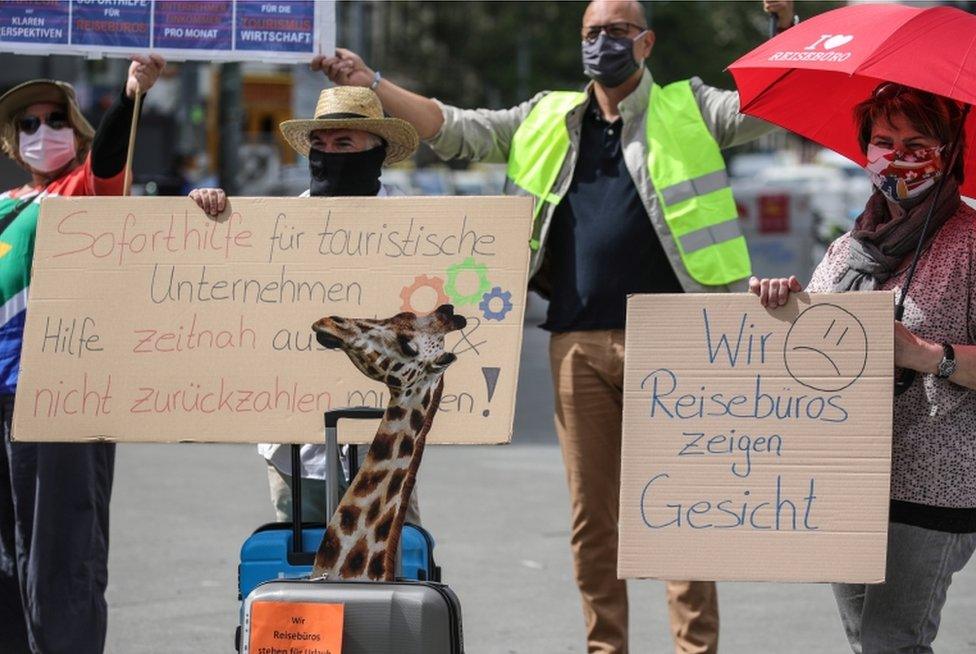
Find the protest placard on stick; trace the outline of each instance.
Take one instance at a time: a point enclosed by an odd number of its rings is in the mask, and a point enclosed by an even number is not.
[[[22,54],[79,54],[87,56],[130,56],[136,52],[151,51],[172,60],[308,62],[315,54],[332,54],[335,46],[335,0],[126,0],[115,2],[99,0],[18,0],[0,3],[0,51]]]

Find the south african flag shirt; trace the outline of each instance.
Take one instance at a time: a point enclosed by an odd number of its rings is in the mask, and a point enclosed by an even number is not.
[[[41,202],[45,197],[68,196],[120,195],[123,187],[124,171],[109,179],[98,178],[92,173],[90,153],[84,163],[41,189],[29,184],[0,195],[0,304],[0,394],[11,394],[15,392],[17,383],[36,229]]]

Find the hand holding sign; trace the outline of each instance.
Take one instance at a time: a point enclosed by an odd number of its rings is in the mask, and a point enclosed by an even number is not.
[[[134,99],[138,93],[146,93],[156,82],[166,63],[164,58],[156,53],[145,56],[141,55],[134,55],[128,71],[128,77],[125,89],[128,99]]]
[[[759,297],[762,306],[767,307],[785,306],[791,292],[799,292],[803,289],[795,275],[788,278],[761,278],[751,277],[749,281],[749,291]]]
[[[189,193],[189,197],[194,200],[201,209],[209,216],[214,218],[224,211],[226,204],[226,194],[224,190],[220,188],[201,188],[194,189]]]
[[[320,70],[334,83],[338,85],[347,85],[368,87],[373,83],[375,72],[367,66],[361,57],[348,49],[336,48],[335,55],[330,57],[317,56],[312,59],[310,66],[312,70]]]

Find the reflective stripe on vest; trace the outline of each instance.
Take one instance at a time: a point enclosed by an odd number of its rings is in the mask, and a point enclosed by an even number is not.
[[[711,286],[727,284],[747,277],[752,273],[747,246],[739,225],[737,211],[720,149],[702,117],[690,83],[686,80],[663,87],[653,86],[647,117],[648,170],[659,199],[666,222],[679,247],[680,256],[690,276],[701,284]]]
[[[739,226],[736,207],[729,184],[721,151],[702,117],[688,80],[663,87],[653,85],[646,122],[649,173],[659,199],[665,221],[678,246],[679,254],[689,275],[700,284],[711,286],[727,284],[748,277],[751,273],[748,250]],[[562,92],[548,94],[536,105],[514,135],[509,157],[508,177],[514,184],[537,198],[532,246],[537,249],[541,226],[538,217],[544,202],[557,203],[562,199],[551,192],[571,143],[565,122],[567,113],[587,100],[585,94]]]
[[[517,186],[535,197],[534,220],[531,244],[533,250],[538,249],[541,226],[539,218],[545,202],[557,205],[562,198],[551,192],[569,150],[570,140],[565,117],[576,107],[586,101],[586,94],[578,92],[552,92],[543,97],[516,130],[510,148],[507,169],[507,177]]]

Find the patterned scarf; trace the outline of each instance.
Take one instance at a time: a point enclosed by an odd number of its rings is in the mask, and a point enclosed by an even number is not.
[[[876,290],[889,278],[897,272],[899,263],[917,247],[927,212],[934,202],[935,206],[929,226],[926,240],[928,244],[944,223],[956,213],[961,201],[958,184],[954,178],[947,176],[938,201],[934,192],[928,193],[920,203],[906,210],[896,206],[893,212],[885,196],[879,191],[874,192],[861,215],[857,219],[851,233],[852,237],[847,269],[834,286],[834,292]]]

